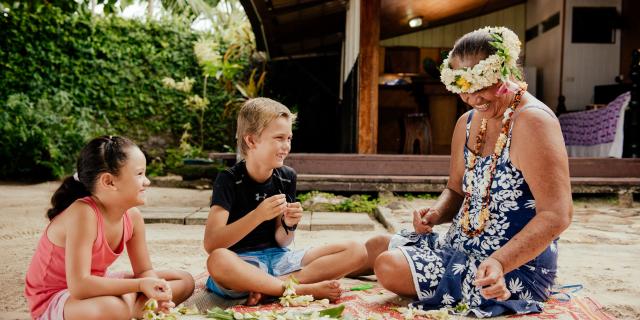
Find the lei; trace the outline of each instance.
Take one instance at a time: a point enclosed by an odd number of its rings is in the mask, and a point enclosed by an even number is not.
[[[513,113],[520,102],[524,90],[520,89],[515,95],[514,100],[510,106],[505,111],[503,115],[501,132],[496,142],[493,153],[491,155],[491,161],[489,169],[483,172],[483,178],[478,185],[474,187],[474,172],[476,171],[477,157],[481,154],[487,127],[487,119],[483,118],[473,151],[474,152],[470,152],[466,160],[464,178],[466,182],[463,189],[464,197],[462,208],[463,215],[461,221],[462,231],[470,237],[474,237],[482,233],[490,216],[489,205],[490,195],[490,191],[497,165],[498,160],[507,142]],[[478,226],[475,230],[471,230],[470,225],[470,203],[474,188],[475,187],[480,189],[482,199],[478,221]]]
[[[506,83],[512,74],[517,80],[522,80],[522,76],[517,66],[517,60],[520,53],[520,49],[521,43],[516,34],[506,27],[486,27],[473,32],[487,32],[493,40],[489,43],[496,49],[495,53],[482,60],[474,66],[460,69],[452,69],[449,62],[452,51],[449,52],[448,56],[443,62],[441,66],[441,74],[440,79],[449,91],[457,94],[462,93],[472,93],[494,84],[501,80]]]

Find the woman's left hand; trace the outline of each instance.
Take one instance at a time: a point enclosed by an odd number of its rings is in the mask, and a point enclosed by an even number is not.
[[[502,265],[499,261],[491,257],[487,257],[479,266],[476,275],[476,280],[474,281],[474,285],[480,288],[481,295],[486,299],[496,299],[499,301],[506,301],[511,295],[511,294],[507,287]]]

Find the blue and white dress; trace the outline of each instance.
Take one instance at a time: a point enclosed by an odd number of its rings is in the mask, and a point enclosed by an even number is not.
[[[490,193],[490,217],[483,232],[475,237],[469,237],[462,230],[461,223],[462,215],[461,211],[455,216],[448,232],[442,238],[435,233],[419,235],[413,232],[403,231],[393,236],[389,248],[398,247],[409,262],[418,298],[411,306],[427,309],[436,309],[447,306],[454,307],[462,303],[466,304],[477,317],[490,317],[508,313],[524,313],[541,312],[543,303],[548,297],[556,275],[557,259],[557,239],[537,257],[505,275],[506,284],[511,293],[510,299],[506,301],[488,300],[482,297],[478,288],[473,284],[479,264],[502,246],[525,226],[535,216],[535,202],[529,187],[522,174],[512,163],[509,156],[511,137],[510,131],[507,142],[498,161]],[[470,205],[470,225],[473,230],[477,229],[482,200],[478,188],[473,188]],[[478,157],[474,177],[476,183],[481,181],[483,172],[489,169],[491,157]],[[466,134],[468,140],[471,120],[473,115],[473,110],[467,119]],[[469,156],[470,151],[465,145],[464,155],[465,159]]]

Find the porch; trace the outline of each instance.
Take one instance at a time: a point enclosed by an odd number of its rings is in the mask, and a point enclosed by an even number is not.
[[[295,169],[298,174],[297,191],[356,192],[432,192],[438,193],[444,189],[448,180],[450,155],[391,155],[369,154],[316,154],[294,153],[289,155],[285,164]],[[634,158],[617,159],[605,158],[570,158],[569,162],[572,190],[573,194],[597,194],[602,193],[617,194],[619,206],[631,206],[634,194],[640,193],[640,159]],[[210,153],[210,159],[218,160],[229,166],[235,163],[236,155],[232,153]]]

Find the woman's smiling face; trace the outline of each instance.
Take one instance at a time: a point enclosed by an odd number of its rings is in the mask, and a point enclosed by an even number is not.
[[[505,107],[511,99],[511,95],[503,95],[497,94],[503,82],[499,81],[494,84],[472,93],[460,93],[459,95],[464,102],[482,114],[486,118],[492,118],[501,115]],[[450,59],[450,64],[453,69],[471,68],[486,57],[482,55],[476,55],[472,56],[467,56],[463,57],[455,56]]]

